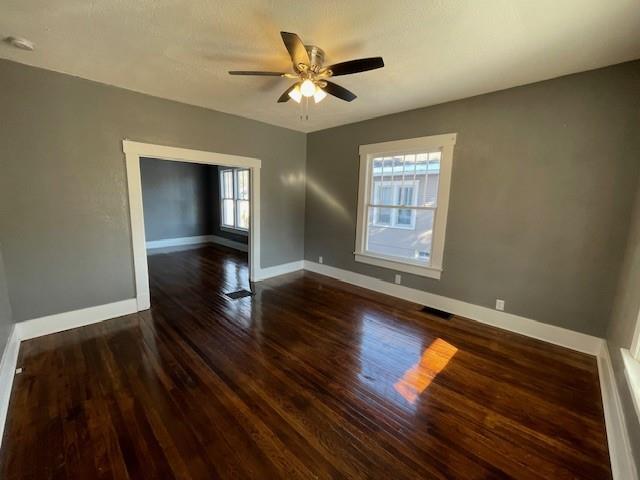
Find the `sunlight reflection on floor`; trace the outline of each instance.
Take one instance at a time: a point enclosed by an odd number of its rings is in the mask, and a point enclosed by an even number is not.
[[[438,337],[423,353],[419,362],[406,371],[402,378],[394,385],[395,390],[408,402],[414,406],[420,394],[426,390],[437,375],[446,367],[448,363],[457,351],[457,348]]]

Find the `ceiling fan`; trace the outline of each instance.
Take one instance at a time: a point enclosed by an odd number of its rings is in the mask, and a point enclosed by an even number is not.
[[[329,94],[345,101],[350,102],[357,98],[355,94],[343,87],[327,80],[332,77],[357,73],[384,67],[383,57],[374,57],[358,59],[339,63],[328,66],[323,66],[325,55],[324,51],[315,45],[304,45],[297,33],[281,32],[281,36],[291,58],[293,66],[294,73],[262,71],[228,71],[232,75],[277,76],[297,80],[278,99],[279,104],[292,99],[299,104],[304,97],[308,98],[313,97],[316,104],[320,102]]]

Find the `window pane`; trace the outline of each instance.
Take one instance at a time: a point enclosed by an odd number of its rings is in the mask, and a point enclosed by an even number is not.
[[[245,200],[249,200],[249,170],[241,170],[237,172],[238,181],[237,184],[238,188],[237,197],[239,199]]]
[[[249,201],[245,200],[238,200],[237,204],[238,212],[238,222],[237,224],[238,228],[247,229],[249,228]]]
[[[392,209],[397,211],[397,225],[400,226],[400,222],[416,223],[414,228],[394,228],[371,221],[376,217],[375,212],[370,212],[367,236],[367,243],[366,250],[372,253],[412,260],[424,263],[427,266],[430,262],[434,212],[430,210],[404,209]],[[376,210],[374,207],[369,210]]]
[[[416,175],[422,175],[426,174],[428,165],[428,154],[426,153],[421,153],[416,155],[416,162],[415,167]]]
[[[222,171],[222,189],[221,194],[222,198],[233,198],[233,171],[229,170]]]
[[[233,227],[234,225],[234,201],[230,199],[223,199],[222,218],[222,224],[226,226]]]
[[[404,170],[405,180],[413,180],[414,175],[416,172],[416,154],[405,154]]]
[[[411,226],[413,222],[413,209],[397,209],[397,225],[402,226]]]
[[[392,209],[388,208],[383,208],[373,207],[371,211],[371,216],[370,223],[382,225],[391,225],[392,213]]]
[[[380,205],[393,205],[393,185],[389,184],[390,185],[383,185],[377,184],[374,189],[376,193],[374,200],[374,203]]]
[[[398,189],[397,199],[398,201],[397,205],[406,205],[415,206],[414,197],[414,186],[403,186],[401,185]]]

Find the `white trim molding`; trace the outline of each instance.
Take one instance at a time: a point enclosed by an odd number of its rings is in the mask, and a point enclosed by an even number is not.
[[[147,157],[175,161],[223,166],[246,168],[250,170],[250,200],[249,262],[250,278],[253,282],[260,277],[260,178],[261,160],[254,158],[152,144],[137,142],[125,139],[122,143],[125,156],[128,188],[131,231],[137,306],[137,310],[147,310],[150,306],[150,301],[147,256],[146,248],[140,167],[140,157]]]
[[[80,327],[100,322],[106,320],[134,313],[138,310],[136,299],[130,299],[112,303],[46,316],[33,319],[17,323],[18,334],[21,341]]]
[[[356,233],[354,257],[355,261],[374,265],[392,270],[405,272],[440,280],[443,264],[450,187],[453,161],[453,152],[457,137],[457,133],[451,133],[364,145],[360,145],[359,150],[360,157]],[[432,230],[432,242],[430,256],[427,263],[383,255],[367,250],[369,208],[375,208],[371,204],[372,162],[375,157],[398,154],[426,153],[441,152],[437,199],[435,207],[431,207],[415,205],[407,208],[420,209],[430,209],[434,214]],[[394,204],[393,208],[401,208]]]
[[[400,271],[430,278],[440,279],[442,270],[441,268],[428,267],[424,265],[414,264],[411,262],[405,262],[399,263],[398,261],[386,258],[382,255],[373,255],[362,253],[354,252],[355,260],[359,262],[381,267],[396,271]]]
[[[17,325],[13,325],[6,345],[0,361],[0,447],[2,441],[4,429],[7,417],[11,393],[16,370],[19,352],[20,340]]]
[[[305,260],[304,269],[337,279],[347,283],[430,307],[442,310],[500,328],[595,356],[600,352],[603,339],[578,332],[536,321],[532,319],[438,295],[429,292],[387,282],[380,279],[322,264]]]
[[[614,372],[607,344],[603,341],[597,357],[598,368],[607,436],[613,479],[619,480],[638,479],[637,467],[634,462],[625,418]]]
[[[625,370],[625,374],[631,393],[632,400],[638,421],[640,422],[640,361],[636,360],[627,349],[621,349],[621,353]]]
[[[629,350],[631,355],[637,360],[640,361],[640,308],[638,314],[636,321],[636,325],[634,331],[631,345]]]
[[[270,267],[262,268],[260,272],[260,276],[254,281],[261,281],[270,278],[298,271],[303,269],[306,261],[300,260],[299,261],[289,262],[291,263],[282,264]]]
[[[243,252],[248,252],[249,248],[248,244],[236,241],[223,237],[215,235],[200,235],[202,236],[181,237],[149,241],[146,242],[146,247],[150,254],[154,252],[152,250],[194,245],[200,245],[212,243],[228,247]]]
[[[180,237],[163,239],[150,241],[146,241],[146,247],[148,250],[153,249],[157,249],[162,248],[179,246],[196,245],[209,243],[212,241],[210,235],[199,235],[201,236]]]

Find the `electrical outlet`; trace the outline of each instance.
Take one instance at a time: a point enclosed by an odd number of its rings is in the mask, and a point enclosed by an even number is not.
[[[395,284],[401,284],[401,275],[399,274],[395,274]]]
[[[496,303],[495,307],[497,309],[495,310],[504,311],[505,305],[505,301],[501,299],[496,299]]]
[[[319,256],[318,258],[318,262],[319,264],[323,264],[323,256]]]

